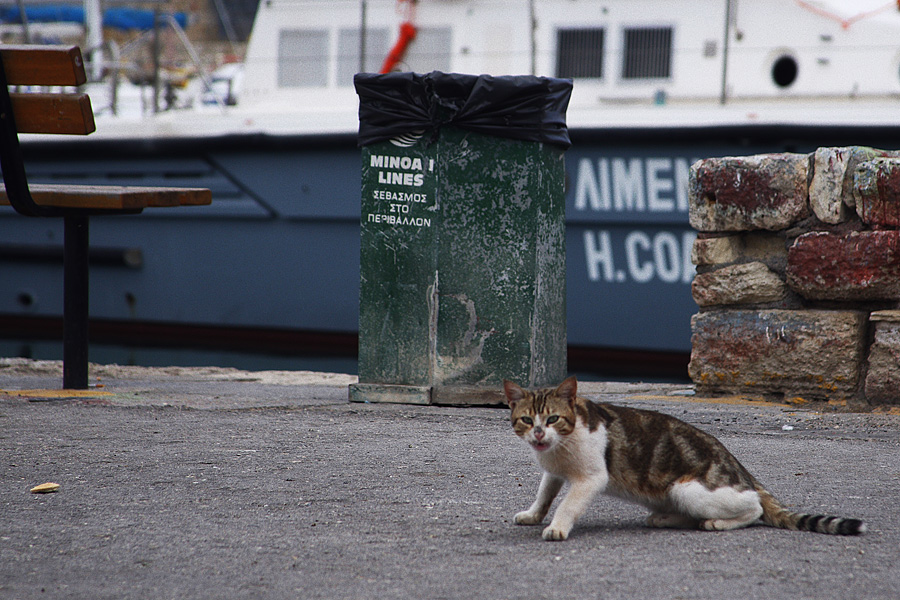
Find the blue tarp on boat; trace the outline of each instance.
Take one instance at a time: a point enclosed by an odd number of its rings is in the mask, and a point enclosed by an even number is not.
[[[149,10],[143,10],[127,8],[106,9],[103,14],[103,26],[125,30],[147,30],[153,28],[155,11]],[[84,23],[85,19],[84,7],[60,5],[26,7],[25,12],[28,22],[59,22]],[[0,9],[0,21],[7,23],[21,23],[21,15],[18,7]],[[176,21],[181,27],[187,27],[188,17],[185,12],[172,13]]]

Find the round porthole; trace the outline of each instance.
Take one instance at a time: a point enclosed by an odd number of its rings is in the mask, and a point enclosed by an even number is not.
[[[776,85],[782,88],[786,88],[792,85],[796,80],[798,73],[798,66],[796,60],[790,56],[785,55],[778,58],[774,63],[772,69],[772,78]]]

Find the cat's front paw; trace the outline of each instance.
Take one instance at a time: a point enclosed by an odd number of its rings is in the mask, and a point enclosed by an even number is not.
[[[524,511],[517,513],[514,517],[514,522],[519,525],[535,525],[540,523],[543,519],[543,515],[536,514],[529,511]]]
[[[542,536],[544,540],[549,541],[563,541],[567,539],[569,531],[556,527],[551,524],[543,530]]]

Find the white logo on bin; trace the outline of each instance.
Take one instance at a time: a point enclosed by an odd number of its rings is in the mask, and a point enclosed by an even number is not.
[[[396,146],[404,148],[408,148],[414,146],[424,134],[424,130],[403,134],[391,139],[390,142]]]

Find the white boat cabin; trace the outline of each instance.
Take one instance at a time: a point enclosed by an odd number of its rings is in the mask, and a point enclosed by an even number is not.
[[[357,71],[378,72],[399,38],[400,24],[408,20],[417,32],[395,69],[422,72],[436,70],[467,73],[528,74],[573,78],[576,83],[570,111],[608,106],[677,104],[701,101],[720,103],[790,99],[900,99],[900,10],[897,3],[881,0],[447,0],[264,0],[260,5],[248,51],[241,103],[258,109],[285,110],[313,103],[336,111],[355,107],[352,79]]]

